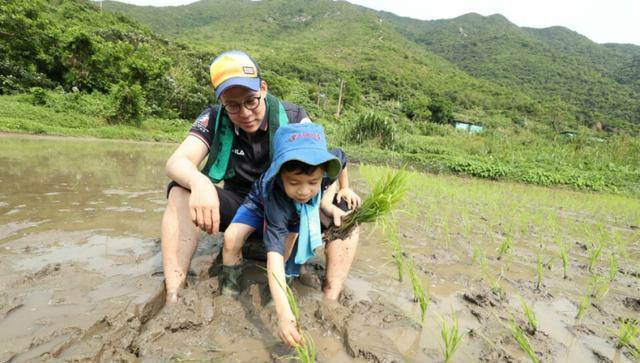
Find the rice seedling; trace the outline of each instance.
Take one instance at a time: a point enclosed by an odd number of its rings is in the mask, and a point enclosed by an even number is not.
[[[609,281],[613,282],[614,281],[618,271],[618,261],[617,257],[614,253],[612,251],[609,257]]]
[[[594,274],[592,274],[589,283],[589,287],[591,291],[590,296],[595,299],[600,299],[605,297],[609,290],[610,286],[610,280],[605,276],[601,276]]]
[[[512,336],[516,341],[522,350],[525,352],[532,362],[539,363],[539,360],[533,348],[522,330],[513,319],[509,327]]]
[[[601,253],[604,247],[604,243],[600,242],[599,242],[592,244],[592,245],[588,252],[588,270],[589,272],[593,272],[593,268],[596,264],[597,260]]]
[[[289,305],[295,318],[298,331],[300,332],[303,338],[302,343],[295,346],[296,356],[293,358],[301,362],[308,363],[316,363],[317,348],[313,339],[310,335],[302,330],[300,324],[300,310],[292,290],[291,289],[286,282],[281,281],[273,274],[274,277],[281,289],[285,292],[287,299]]]
[[[402,200],[407,190],[407,182],[409,175],[404,169],[394,171],[389,171],[374,184],[372,191],[364,200],[361,206],[346,216],[339,227],[332,226],[325,233],[326,240],[344,239],[349,236],[352,230],[360,224],[373,222],[384,216],[389,214],[398,202]]]
[[[479,263],[481,262],[481,258],[484,257],[481,249],[479,245],[475,244],[472,251],[472,260],[471,262],[472,264]]]
[[[389,242],[392,248],[394,260],[396,264],[398,273],[398,279],[401,283],[403,281],[404,259],[404,253],[400,244],[399,240],[397,236],[397,224],[394,218],[392,217],[384,223],[385,227],[385,231],[387,235],[387,239]]]
[[[578,307],[577,313],[575,318],[577,323],[580,323],[585,314],[589,304],[589,299],[588,295],[586,295],[582,297],[580,305]]]
[[[442,348],[444,357],[444,362],[446,363],[450,362],[454,354],[463,338],[463,334],[459,332],[458,320],[456,314],[452,312],[452,320],[451,325],[452,326],[448,327],[444,318],[440,319],[442,323],[441,328]]]
[[[511,250],[512,244],[512,238],[508,235],[504,240],[499,247],[497,251],[498,253],[497,259],[500,260],[505,254]]]
[[[537,254],[536,257],[536,279],[535,290],[539,291],[540,289],[543,276],[543,258],[542,249],[540,249]]]
[[[638,321],[631,319],[620,319],[619,328],[617,335],[618,341],[616,346],[618,349],[626,347],[633,351],[640,352],[640,345],[638,345],[638,336],[640,332],[638,325]]]
[[[504,268],[501,268],[501,271],[499,275],[492,281],[491,286],[491,292],[495,295],[501,298],[505,296],[505,292],[504,289],[500,283],[504,273]]]
[[[619,256],[620,256],[625,260],[629,259],[628,247],[627,249],[628,240],[622,237],[621,233],[617,231],[614,235],[613,241]]]
[[[559,256],[562,262],[563,274],[563,278],[566,279],[568,278],[569,256],[569,252],[570,246],[566,243],[562,242],[561,240],[557,239],[556,242],[558,246],[558,250]]]
[[[530,327],[530,331],[532,335],[536,333],[538,327],[537,320],[535,313],[533,310],[532,306],[528,305],[525,300],[521,297],[520,296],[521,304],[522,308],[524,312]]]
[[[443,232],[442,232],[446,243],[445,244],[448,248],[450,245],[450,241],[451,243],[450,236],[450,229],[449,225],[448,218],[446,215],[442,223]]]
[[[415,270],[413,260],[409,259],[407,263],[407,267],[412,287],[414,298],[415,301],[419,302],[421,313],[421,321],[423,324],[425,318],[427,309],[430,302],[430,295],[427,287],[426,293]]]

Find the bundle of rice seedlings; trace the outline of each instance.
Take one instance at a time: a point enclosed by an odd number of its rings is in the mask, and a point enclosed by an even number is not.
[[[340,227],[333,226],[325,232],[325,239],[328,241],[347,238],[356,227],[363,223],[371,223],[390,213],[395,205],[402,200],[407,190],[407,181],[409,174],[402,169],[397,171],[391,171],[385,174],[374,186],[371,193],[365,198],[361,206],[350,213],[344,218]]]

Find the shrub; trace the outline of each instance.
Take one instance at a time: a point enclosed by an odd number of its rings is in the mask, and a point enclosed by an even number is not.
[[[30,89],[30,93],[32,97],[32,104],[35,105],[45,105],[47,102],[47,94],[45,90],[43,88],[39,87],[34,87]]]
[[[144,98],[141,86],[137,84],[130,86],[124,82],[121,82],[112,87],[110,94],[111,107],[112,109],[107,119],[111,123],[115,124],[126,123],[132,123],[139,127],[141,124],[141,119],[144,109]]]
[[[399,134],[398,128],[394,121],[390,117],[379,112],[366,112],[357,116],[355,120],[350,126],[347,137],[351,142],[362,143],[368,140],[376,140],[383,148],[393,150],[397,145],[397,141]]]

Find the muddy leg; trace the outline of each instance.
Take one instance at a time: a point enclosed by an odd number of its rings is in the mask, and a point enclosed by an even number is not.
[[[359,239],[359,230],[357,227],[346,240],[335,240],[327,243],[325,247],[326,265],[326,283],[324,289],[325,298],[332,300],[337,300],[341,291],[354,259]]]
[[[177,301],[177,293],[179,288],[184,285],[191,260],[195,252],[199,235],[199,230],[194,224],[191,219],[189,209],[189,202],[190,192],[183,188],[176,186],[171,189],[162,221],[161,242],[162,257],[166,288],[166,295],[167,303],[173,303]]]
[[[255,231],[255,228],[245,224],[239,223],[231,223],[224,233],[224,240],[222,252],[222,272],[220,276],[220,288],[222,295],[229,296],[238,296],[242,289],[243,259],[242,248],[249,235]]]

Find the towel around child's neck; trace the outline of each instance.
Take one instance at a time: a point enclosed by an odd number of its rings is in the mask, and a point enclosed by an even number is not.
[[[291,254],[286,263],[285,270],[287,277],[300,275],[300,267],[308,260],[315,255],[315,249],[322,244],[320,217],[320,199],[321,193],[319,193],[308,202],[304,203],[294,202],[295,206],[300,218],[299,235]]]

